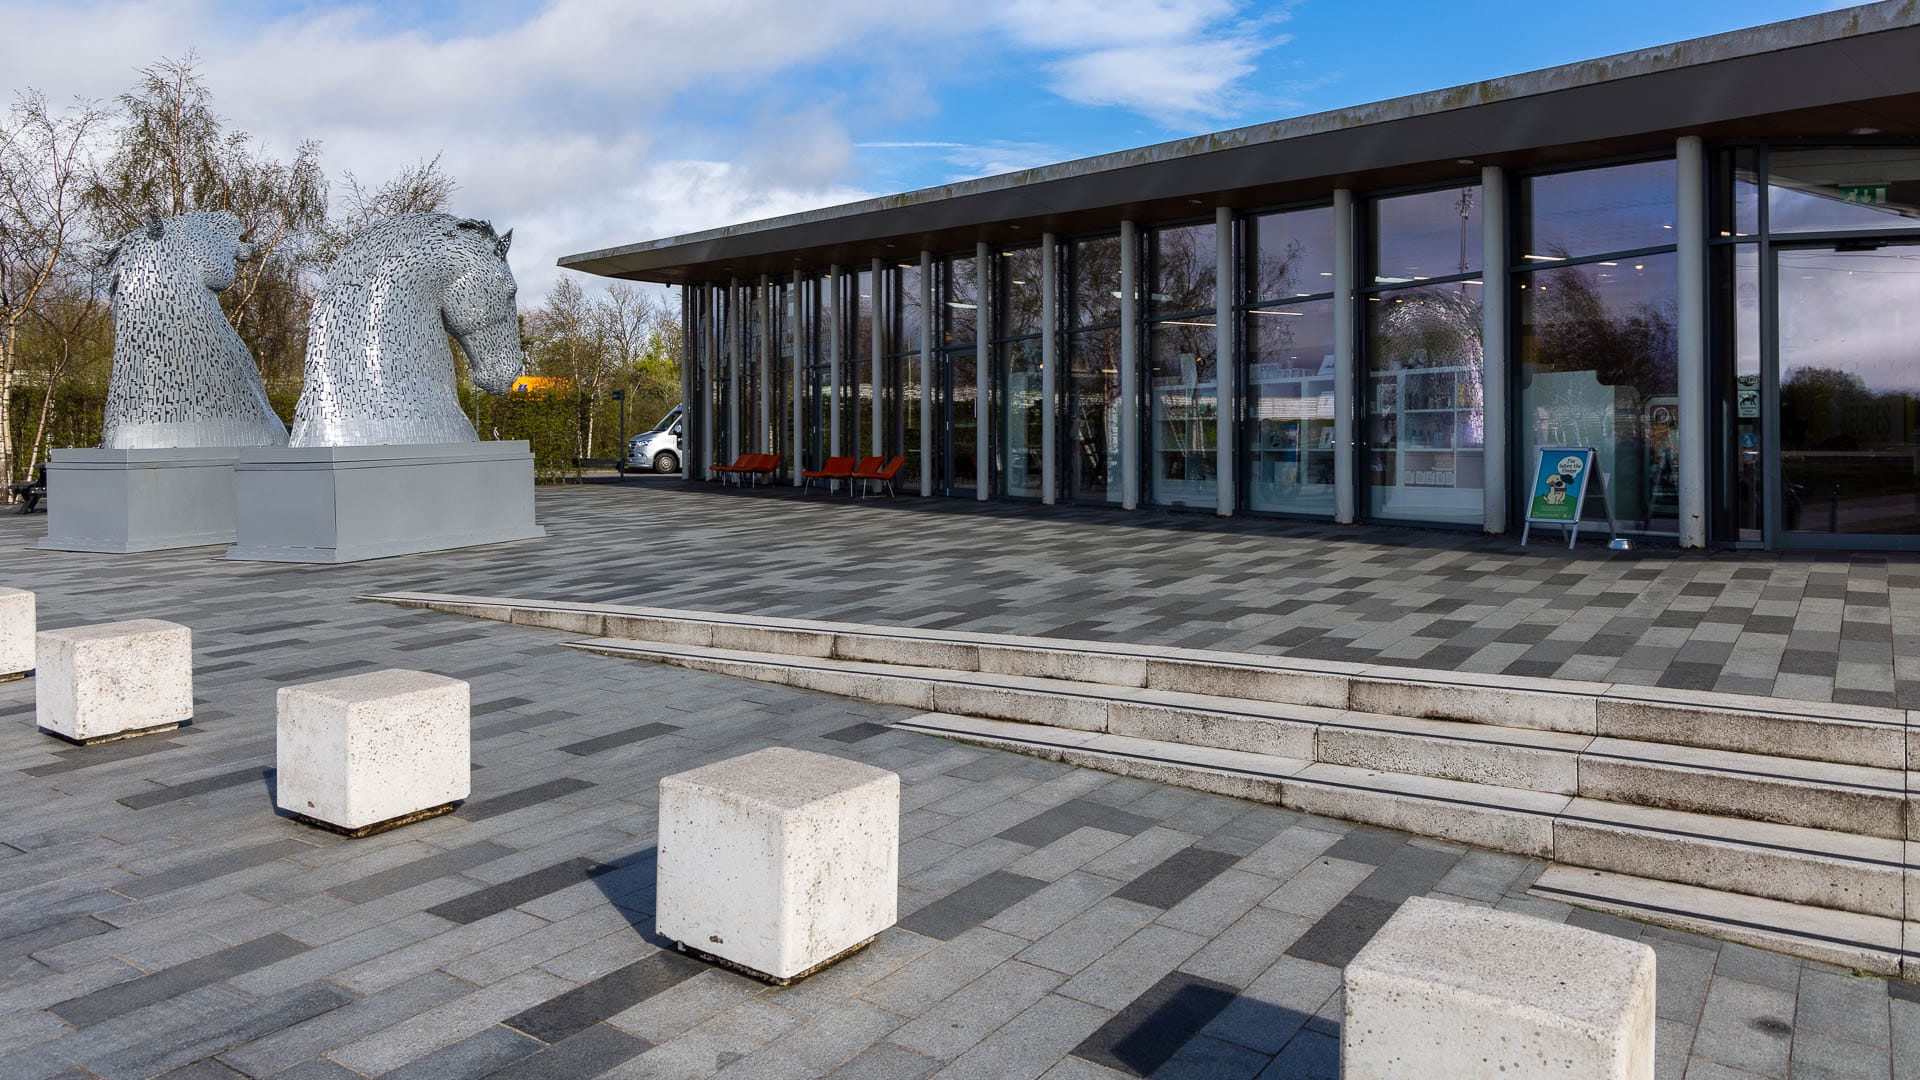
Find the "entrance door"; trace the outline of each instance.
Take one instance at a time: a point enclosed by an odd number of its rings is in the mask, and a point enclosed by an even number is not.
[[[1068,335],[1063,351],[1067,361],[1061,393],[1064,399],[1059,409],[1059,440],[1060,496],[1070,502],[1100,504],[1122,501],[1119,464],[1120,416],[1118,368],[1119,338],[1118,330],[1092,330]]]
[[[1785,545],[1817,547],[1920,547],[1920,245],[1851,241],[1821,246],[1777,251],[1778,314],[1776,418],[1778,465],[1771,504],[1778,509],[1776,533]]]
[[[944,488],[944,494],[971,496],[975,494],[977,478],[976,463],[978,459],[976,397],[977,354],[974,347],[970,345],[962,349],[944,350],[939,356],[940,395],[936,415],[936,443],[945,442],[939,470],[935,474],[937,488]]]

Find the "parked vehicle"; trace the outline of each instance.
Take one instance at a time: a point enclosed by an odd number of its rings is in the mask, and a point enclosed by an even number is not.
[[[682,456],[681,442],[683,406],[677,405],[651,429],[629,438],[626,451],[628,467],[651,471],[660,474],[674,474],[680,472]]]

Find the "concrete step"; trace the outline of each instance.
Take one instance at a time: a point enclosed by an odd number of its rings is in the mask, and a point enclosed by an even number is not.
[[[1906,769],[1910,743],[1920,762],[1920,716],[1894,709],[1687,692],[1626,685],[1313,661],[1227,652],[792,619],[621,605],[408,592],[377,594],[366,599],[597,636],[767,654],[982,673],[1418,719],[1450,721],[1712,749],[1895,770]],[[1372,740],[1374,753],[1390,754],[1385,736]]]
[[[1571,865],[1838,910],[1895,919],[1904,918],[1907,870],[1906,841],[1580,798],[1572,800],[1554,822],[1553,859]]]
[[[1907,837],[1907,773],[1897,770],[1603,737],[1592,740],[1580,755],[1578,793],[1585,798],[1862,834],[1898,840]]]
[[[1645,922],[1685,930],[1872,973],[1920,981],[1920,923],[1788,903],[1719,890],[1558,864],[1548,868],[1530,890],[1534,895]]]

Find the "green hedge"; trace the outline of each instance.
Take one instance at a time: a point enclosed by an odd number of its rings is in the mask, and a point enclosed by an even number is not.
[[[44,461],[46,448],[95,447],[101,439],[105,391],[86,388],[63,387],[56,391],[48,419],[48,432],[40,456]],[[44,387],[16,383],[12,389],[9,412],[14,480],[25,476],[45,394]]]

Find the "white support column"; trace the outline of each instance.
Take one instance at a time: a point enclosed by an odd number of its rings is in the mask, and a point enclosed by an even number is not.
[[[1122,507],[1129,510],[1138,508],[1141,484],[1139,441],[1138,346],[1138,298],[1137,235],[1135,223],[1124,219],[1120,226],[1121,268],[1120,341],[1120,464],[1122,475]]]
[[[870,322],[871,344],[870,402],[871,428],[870,453],[874,456],[884,456],[884,363],[883,341],[885,322],[881,300],[882,296],[884,273],[882,260],[875,258],[871,264]]]
[[[804,425],[804,383],[807,360],[802,344],[802,274],[796,270],[792,275],[788,299],[788,326],[790,335],[792,363],[792,385],[791,402],[792,438],[790,472],[793,486],[801,486],[806,436]]]
[[[1335,384],[1335,522],[1351,525],[1356,519],[1356,468],[1358,453],[1356,427],[1360,406],[1357,377],[1356,290],[1356,238],[1353,226],[1352,192],[1346,188],[1334,191],[1334,324]]]
[[[1508,390],[1511,384],[1508,334],[1511,254],[1508,232],[1508,203],[1505,170],[1495,165],[1482,168],[1483,274],[1482,302],[1483,328],[1483,529],[1488,535],[1507,532],[1510,464],[1509,437],[1513,425]]]
[[[988,244],[977,242],[975,261],[976,291],[976,399],[975,403],[976,449],[976,501],[985,501],[990,497],[991,356],[992,323],[990,297],[990,253]]]
[[[1237,499],[1236,466],[1238,395],[1234,326],[1238,289],[1234,258],[1234,219],[1231,209],[1225,206],[1216,208],[1216,437],[1217,515],[1232,516]]]
[[[759,363],[757,383],[758,389],[758,401],[756,413],[755,438],[756,449],[763,453],[775,452],[773,429],[774,425],[769,409],[770,384],[773,374],[770,336],[771,320],[770,313],[771,287],[768,275],[761,274],[758,282],[757,303],[759,315]]]
[[[932,306],[932,260],[930,251],[922,250],[920,258],[920,303],[921,313],[919,371],[920,399],[920,495],[925,498],[932,495],[934,398],[931,338],[936,315]]]
[[[740,306],[740,287],[737,279],[729,279],[726,310],[722,324],[727,344],[728,371],[727,375],[728,445],[727,454],[729,463],[736,461],[743,451],[741,400],[741,369],[740,340],[743,323]]]
[[[1041,314],[1042,378],[1042,502],[1047,505],[1055,504],[1057,488],[1057,411],[1059,352],[1058,346],[1057,281],[1057,255],[1055,234],[1048,232],[1042,235],[1042,310]]]
[[[840,287],[840,269],[837,263],[829,267],[826,302],[829,349],[829,378],[830,390],[829,413],[829,456],[840,456],[842,452],[842,349]],[[836,480],[830,489],[838,489]]]
[[[1677,140],[1678,206],[1675,225],[1678,260],[1677,346],[1679,435],[1679,539],[1681,548],[1705,548],[1707,540],[1706,505],[1708,400],[1706,391],[1707,381],[1706,210],[1704,149],[1701,138],[1687,135]]]
[[[711,480],[710,467],[715,451],[713,430],[715,389],[714,378],[715,356],[714,347],[717,341],[712,327],[717,289],[712,285],[703,285],[701,289],[701,318],[698,329],[703,356],[702,369],[702,391],[700,403],[701,454],[698,471],[699,477],[704,480]]]

